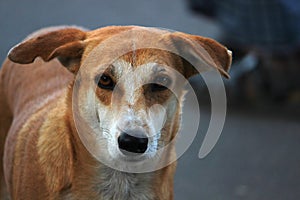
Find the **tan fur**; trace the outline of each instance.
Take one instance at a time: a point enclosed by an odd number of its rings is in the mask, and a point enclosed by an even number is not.
[[[94,48],[106,39],[124,31],[133,31],[138,30],[142,36],[145,28],[132,26],[113,26],[90,31],[86,31],[73,27],[67,27],[42,30],[34,34],[12,49],[0,72],[0,151],[4,164],[1,160],[1,170],[0,174],[2,198],[8,195],[13,199],[91,199],[114,200],[173,200],[173,178],[176,166],[175,162],[157,171],[139,174],[133,174],[117,171],[106,166],[94,158],[82,143],[75,127],[72,106],[72,92],[74,85],[74,76],[79,70],[82,63],[90,63],[89,56]],[[180,116],[184,91],[180,92],[180,98],[178,101],[170,91],[165,91],[154,95],[146,93],[150,90],[146,86],[133,92],[134,100],[126,100],[125,95],[130,89],[130,82],[125,82],[120,88],[119,99],[115,105],[111,104],[111,93],[102,89],[96,89],[97,102],[100,108],[115,114],[112,122],[116,119],[121,122],[128,113],[121,111],[129,108],[138,113],[146,112],[153,104],[161,104],[166,105],[168,118],[162,130],[162,134],[159,145],[166,144],[174,138],[180,126]],[[162,31],[160,41],[166,45],[176,46],[175,42],[182,45],[178,53],[188,47],[193,48],[197,55],[197,50],[193,42],[197,43],[207,50],[214,62],[209,64],[226,76],[231,62],[231,55],[228,54],[227,49],[213,40],[181,33],[168,33]],[[134,70],[152,62],[173,67],[187,78],[198,73],[191,65],[177,55],[159,50],[150,49],[138,50],[133,50],[119,59],[125,63],[120,68]],[[87,96],[79,92],[79,106],[83,113],[87,112],[84,108],[89,100]],[[176,155],[173,145],[162,159],[170,159]],[[142,69],[141,74],[132,80],[137,82],[139,77],[148,77],[150,72]],[[146,119],[143,114],[134,116],[142,123]],[[90,91],[90,86],[83,84],[83,91]],[[149,131],[152,126],[146,123],[145,130]],[[90,72],[93,76],[97,75],[96,69]],[[158,42],[154,40],[146,42],[153,43]],[[114,43],[115,48],[120,44]],[[175,77],[170,77],[175,81]]]

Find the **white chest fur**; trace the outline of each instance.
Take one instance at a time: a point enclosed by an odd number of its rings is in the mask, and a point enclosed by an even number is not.
[[[103,200],[154,200],[153,186],[153,182],[151,173],[145,174],[136,174],[120,172],[115,170],[110,169],[106,169],[101,177],[100,192]]]

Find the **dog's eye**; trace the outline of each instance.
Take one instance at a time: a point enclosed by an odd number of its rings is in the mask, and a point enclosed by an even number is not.
[[[101,89],[113,90],[115,85],[115,84],[111,77],[107,75],[103,75],[105,74],[101,75],[101,76],[98,82],[98,87],[103,88]]]
[[[154,83],[150,84],[151,90],[152,92],[161,91],[168,89],[169,85],[170,87],[171,81],[168,77],[162,76],[160,77],[155,78]]]

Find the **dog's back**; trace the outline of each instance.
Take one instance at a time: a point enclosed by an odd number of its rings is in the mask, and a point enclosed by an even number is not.
[[[12,171],[11,171],[14,160],[12,159],[15,155],[16,142],[20,131],[32,115],[52,102],[55,102],[57,97],[63,94],[72,78],[72,74],[62,67],[60,63],[56,60],[46,63],[39,59],[37,59],[34,63],[27,65],[22,65],[14,63],[8,60],[5,61],[0,71],[0,133],[1,173],[0,171],[1,185],[1,192],[4,196],[6,192],[4,181],[4,176],[8,185],[8,189],[10,189]],[[7,168],[3,169],[3,160]],[[6,146],[6,149],[4,153],[4,146]],[[5,170],[5,176],[3,173]]]
[[[4,83],[5,75],[3,67],[0,71],[0,119],[0,167],[0,198],[3,199],[6,195],[6,190],[4,178],[3,163],[3,158],[5,139],[12,121],[12,113],[8,107],[8,104],[5,96]],[[4,62],[7,63],[8,61]]]

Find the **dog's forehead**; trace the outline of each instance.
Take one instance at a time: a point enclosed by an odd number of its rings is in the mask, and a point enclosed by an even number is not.
[[[165,41],[168,31],[155,28],[145,28],[130,26],[125,29],[125,30],[118,27],[106,28],[93,31],[88,34],[87,46],[83,58],[89,62],[98,62],[97,65],[101,66],[104,62],[107,66],[108,63],[113,64],[113,62],[122,60],[129,64],[134,68],[138,68],[145,65],[147,63],[156,63],[173,68],[181,74],[183,71],[182,60],[174,51],[174,47],[169,46],[171,42],[167,39],[168,42]],[[93,51],[93,55],[88,53]],[[123,69],[119,69],[119,71],[123,71]],[[90,60],[85,58],[92,58]]]
[[[178,65],[182,62],[180,62],[180,58],[174,54],[166,50],[150,48],[140,49],[134,49],[134,45],[131,51],[124,55],[119,58],[122,59],[132,64],[133,67],[137,67],[142,65],[146,63],[153,62],[172,67],[176,64]]]
[[[174,70],[182,74],[183,68],[181,59],[177,56],[171,53],[165,51],[152,49],[138,49],[140,50],[135,50],[124,55],[119,58],[112,63],[113,68],[112,69],[112,74],[119,75],[130,72],[136,72],[142,75],[142,74],[151,75],[156,74],[161,72],[168,73]]]
[[[170,75],[171,76],[172,75],[172,71],[167,67],[161,64],[154,62],[150,62],[135,66],[131,63],[125,60],[121,59],[120,59],[116,61],[111,65],[110,64],[109,70],[108,70],[113,77],[117,79],[124,78],[124,76],[132,81],[136,79],[140,79],[141,80],[146,78],[147,79],[151,79],[151,77],[157,75],[161,73],[166,73]]]

